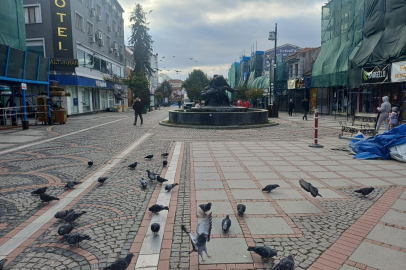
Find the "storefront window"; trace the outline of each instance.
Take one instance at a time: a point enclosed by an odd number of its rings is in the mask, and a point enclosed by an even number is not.
[[[114,107],[114,93],[112,91],[108,91],[108,106],[109,108]]]
[[[77,49],[77,57],[79,66],[85,66],[85,52],[79,49]]]
[[[82,102],[83,112],[89,112],[90,110],[90,92],[91,88],[84,88],[82,92]]]
[[[79,112],[78,109],[78,91],[76,87],[72,86],[68,88],[69,90],[70,95],[71,94],[70,99],[71,103],[70,101],[71,114],[77,114]]]
[[[99,94],[99,89],[92,89],[92,99],[93,111],[98,111],[100,108],[99,99],[100,101]]]
[[[101,108],[102,110],[106,110],[108,108],[108,104],[107,91],[105,90],[100,90],[101,102]]]

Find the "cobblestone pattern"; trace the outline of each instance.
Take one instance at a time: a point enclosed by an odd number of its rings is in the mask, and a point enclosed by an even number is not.
[[[191,214],[190,199],[190,157],[190,144],[186,143],[184,148],[182,168],[179,189],[177,206],[175,220],[175,224],[173,234],[173,238],[170,261],[170,269],[178,269],[185,270],[189,269],[189,257],[188,253],[190,250],[190,245],[189,238],[187,234],[182,233],[181,224],[186,225],[188,228],[190,225],[190,218]]]
[[[319,203],[329,211],[326,215],[291,217],[292,220],[303,233],[303,237],[299,238],[292,238],[254,239],[257,246],[268,246],[277,251],[279,256],[285,257],[290,254],[295,254],[296,270],[301,270],[306,269],[325,251],[338,239],[343,232],[347,229],[384,194],[387,188],[379,188],[374,191],[374,195],[369,198],[361,198],[356,194],[352,188],[337,189],[352,199],[350,200],[328,201],[319,201]],[[269,269],[279,262],[279,258],[272,263],[264,263],[265,269]]]

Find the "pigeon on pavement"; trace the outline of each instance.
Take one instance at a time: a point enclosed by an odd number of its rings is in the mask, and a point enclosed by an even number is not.
[[[167,179],[163,178],[158,175],[156,178],[157,182],[161,183],[161,184],[168,181]]]
[[[88,165],[90,168],[93,164],[93,161],[88,161]]]
[[[63,235],[70,234],[70,233],[74,228],[75,227],[71,224],[66,224],[59,227],[58,232],[59,235]]]
[[[109,178],[107,177],[100,177],[99,176],[98,181],[100,184],[104,184],[104,182]]]
[[[244,214],[246,210],[246,206],[243,204],[238,204],[237,207],[237,211],[239,215],[243,215]]]
[[[73,189],[75,185],[81,184],[80,183],[80,182],[73,181],[69,181],[65,186],[65,188],[69,189]]]
[[[127,166],[133,170],[136,168],[138,163],[136,162],[135,163],[128,165],[130,166]]]
[[[130,253],[124,258],[122,258],[118,260],[109,266],[108,266],[102,269],[104,270],[126,270],[130,264],[132,259],[134,255],[131,253]]]
[[[45,193],[47,189],[47,187],[43,187],[41,188],[40,188],[31,192],[31,194],[35,195],[39,195]]]
[[[144,158],[147,159],[151,160],[152,159],[154,155],[149,155]]]
[[[205,214],[207,214],[205,213],[211,210],[212,203],[210,202],[206,204],[203,204],[199,205],[199,206],[204,213]]]
[[[175,184],[165,185],[165,190],[168,192],[172,190],[172,189],[178,185],[180,184],[176,183]]]
[[[0,270],[3,270],[4,269],[4,265],[7,261],[7,259],[4,259],[0,260]]]
[[[69,234],[65,234],[64,237],[69,245],[77,245],[81,242],[85,240],[91,240],[91,238],[89,236],[76,233],[70,235]]]
[[[310,192],[313,197],[317,197],[318,196],[322,197],[321,194],[318,193],[318,189],[311,184],[307,182],[302,179],[300,180],[299,181],[300,185],[305,191]]]
[[[154,232],[154,235],[157,235],[158,231],[159,233],[160,228],[160,224],[158,223],[154,223],[152,224],[151,225],[151,231]]]
[[[212,217],[211,212],[197,227],[196,231],[197,235],[197,237],[192,233],[188,231],[184,225],[182,225],[182,229],[189,235],[193,247],[192,251],[189,252],[189,254],[193,252],[198,252],[198,253],[202,259],[202,262],[204,262],[203,255],[203,251],[205,252],[208,258],[210,258],[210,257],[207,252],[206,243],[210,241],[210,238],[212,226]]]
[[[70,213],[75,211],[72,209],[69,210],[65,210],[59,211],[54,215],[55,218],[59,219],[63,219]]]
[[[271,257],[277,256],[277,252],[273,250],[269,247],[265,246],[257,247],[250,246],[252,247],[248,247],[248,251],[252,251],[261,256],[261,258],[268,259],[266,260],[273,258]]]
[[[156,204],[152,206],[149,208],[149,212],[150,211],[155,214],[159,213],[160,211],[167,210],[169,211],[169,207],[161,205]]]
[[[372,187],[368,188],[364,188],[357,190],[355,190],[356,193],[360,193],[361,194],[365,197],[367,195],[368,195],[374,191],[374,188]]]
[[[80,212],[73,212],[68,214],[64,219],[66,222],[71,223],[75,221],[80,217],[86,213],[87,212],[84,211]]]
[[[169,154],[167,153],[162,153],[161,156],[164,157],[168,157]]]
[[[310,184],[310,192],[313,197],[317,197],[318,196],[322,197],[321,193],[320,195],[317,188]]]
[[[147,182],[143,177],[141,181],[140,179],[141,186],[144,190],[147,186]]]
[[[231,224],[231,220],[229,219],[229,215],[227,215],[225,219],[222,220],[222,229],[224,232],[228,231],[229,227],[230,229]]]
[[[273,185],[268,185],[264,188],[261,190],[264,191],[271,192],[273,190],[279,187],[280,187],[280,186],[276,184],[271,184]]]
[[[273,269],[274,270],[293,270],[295,266],[295,261],[294,263],[293,257],[292,255],[288,255],[288,256],[282,259]]]
[[[157,178],[157,177],[155,173],[148,170],[147,169],[148,177],[151,181],[158,179]]]
[[[55,197],[52,196],[44,193],[42,194],[40,194],[40,199],[44,202],[48,202],[48,203],[54,200],[59,200],[59,198]]]
[[[168,163],[166,160],[163,160],[163,167],[166,167]]]

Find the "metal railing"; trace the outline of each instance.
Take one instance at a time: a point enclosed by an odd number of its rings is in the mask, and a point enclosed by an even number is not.
[[[21,126],[24,121],[30,121],[27,119],[31,119],[35,120],[35,126],[40,122],[45,123],[45,119],[49,119],[49,112],[53,110],[50,105],[29,105],[31,106],[26,106],[6,107],[0,108],[0,128],[10,126]],[[44,121],[39,121],[42,115]]]

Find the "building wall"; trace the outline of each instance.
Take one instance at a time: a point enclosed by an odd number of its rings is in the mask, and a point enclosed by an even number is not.
[[[24,26],[25,22],[24,15],[24,11],[20,0],[5,0],[0,2],[0,25],[1,23],[0,32],[0,44],[10,46],[16,49],[22,50],[26,50],[25,44],[26,34],[25,28]]]

